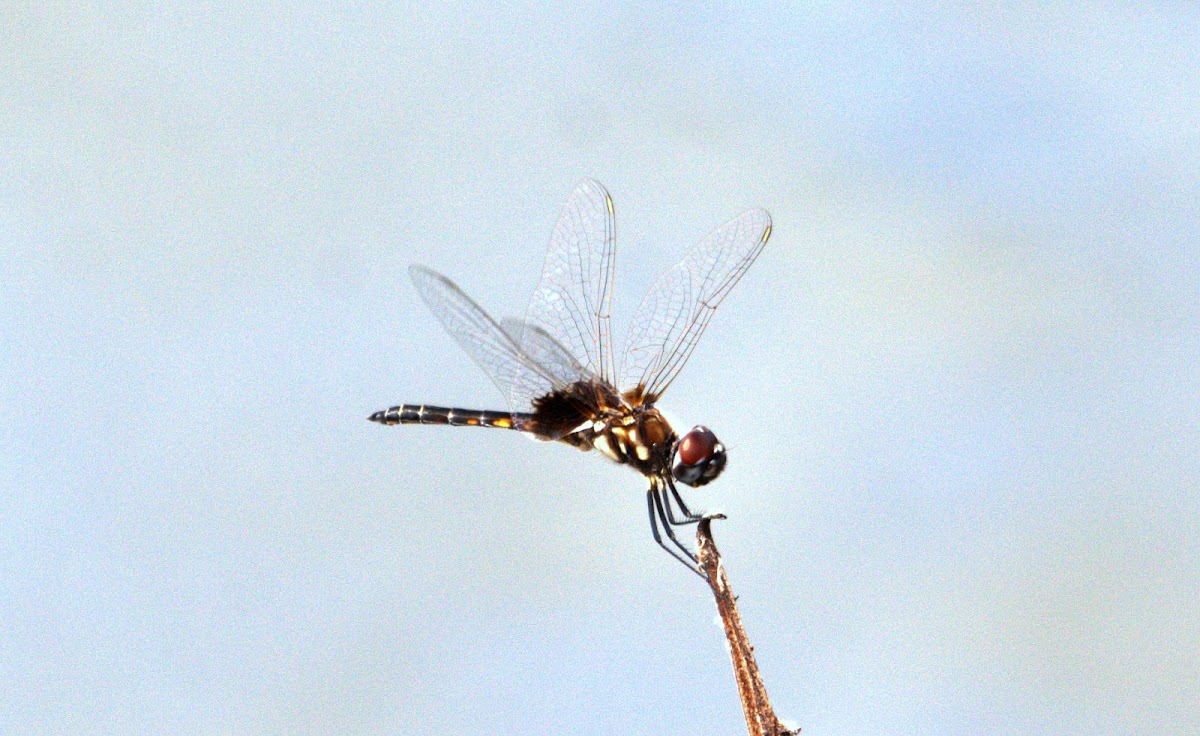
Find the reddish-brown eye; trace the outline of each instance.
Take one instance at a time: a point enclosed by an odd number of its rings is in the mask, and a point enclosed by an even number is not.
[[[693,429],[686,434],[679,443],[677,454],[679,461],[685,465],[693,466],[710,459],[715,449],[717,442],[715,435],[705,427],[700,426]]]

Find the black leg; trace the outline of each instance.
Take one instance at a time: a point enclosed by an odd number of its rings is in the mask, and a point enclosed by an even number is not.
[[[695,558],[675,537],[671,528],[664,517],[656,491],[656,486],[652,482],[651,487],[647,492],[648,510],[653,537],[658,545],[691,571],[707,581],[706,577],[695,567]],[[663,521],[664,528],[671,540],[687,555],[687,560],[673,549],[664,543],[658,529],[658,521],[661,517]]]
[[[694,514],[686,505],[677,490],[671,477],[668,475],[663,478],[665,485],[659,487],[663,503],[666,507],[668,519],[672,525],[685,525],[699,522],[705,516],[702,514]],[[676,520],[673,514],[671,505],[666,493],[668,489],[679,507],[684,518],[681,520]]]
[[[657,490],[653,483],[649,494],[652,496],[659,521],[663,523],[663,530],[667,536],[677,549],[682,552],[685,557],[691,560],[694,564],[687,566],[703,578],[704,576],[695,565],[698,564],[698,558],[684,545],[679,541],[674,532],[673,525],[667,520],[661,496],[661,486]]]

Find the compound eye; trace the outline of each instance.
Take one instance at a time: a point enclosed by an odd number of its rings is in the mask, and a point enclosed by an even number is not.
[[[702,426],[697,426],[691,430],[680,440],[677,451],[678,460],[684,465],[693,466],[709,461],[712,457],[717,444],[717,439],[712,431]]]

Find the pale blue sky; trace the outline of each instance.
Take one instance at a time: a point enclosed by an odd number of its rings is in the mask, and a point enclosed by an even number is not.
[[[553,222],[576,180],[592,175],[612,191],[618,215],[617,335],[654,276],[715,225],[754,205],[773,213],[775,237],[721,310],[663,407],[684,426],[711,425],[731,450],[726,475],[688,498],[730,516],[716,530],[777,710],[809,734],[912,733],[1195,734],[1200,728],[1200,367],[1200,173],[1200,18],[1194,10],[918,6],[907,10],[647,7],[640,5],[349,7],[281,3],[88,7],[66,4],[10,7],[0,14],[0,368],[0,731],[14,733],[735,734],[743,727],[722,638],[707,591],[651,542],[639,476],[595,457],[503,432],[370,425],[367,413],[404,401],[503,409],[503,398],[425,311],[405,275],[412,261],[446,272],[498,316],[523,313]]]

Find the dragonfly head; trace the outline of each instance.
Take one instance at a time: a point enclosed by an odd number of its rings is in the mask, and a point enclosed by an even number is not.
[[[676,444],[674,450],[675,464],[672,469],[672,474],[675,479],[684,484],[695,487],[705,485],[718,477],[726,465],[726,453],[724,445],[720,443],[713,432],[706,427],[698,425],[684,435]]]

